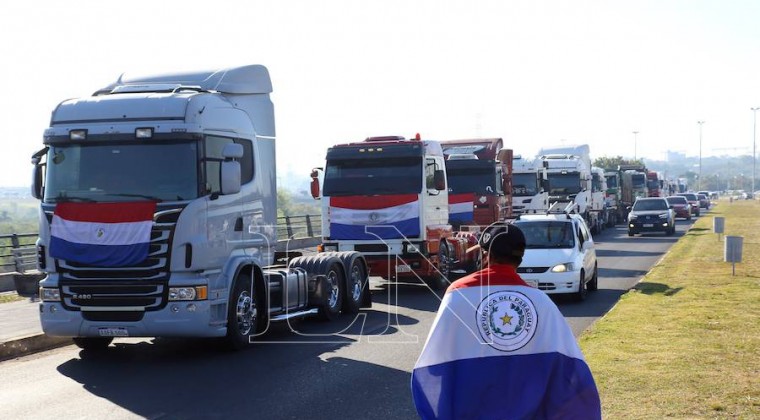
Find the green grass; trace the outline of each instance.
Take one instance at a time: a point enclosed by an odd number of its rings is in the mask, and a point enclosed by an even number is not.
[[[4,294],[0,294],[0,304],[5,303],[23,300],[24,298],[14,293],[2,293]]]
[[[604,419],[716,418],[747,419],[760,417],[760,201],[721,202],[712,211],[698,220],[692,228],[642,280],[634,289],[624,295],[615,307],[581,336],[581,346],[594,375],[601,396]],[[724,238],[720,241],[712,231],[713,216],[725,216],[725,234],[743,237],[743,262],[736,264],[736,275],[732,276],[731,263],[723,262]]]

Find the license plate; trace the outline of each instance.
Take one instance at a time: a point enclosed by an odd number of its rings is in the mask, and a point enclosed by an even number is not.
[[[643,227],[646,228],[650,228],[654,226],[653,224],[643,224]]]
[[[396,272],[399,273],[408,273],[412,271],[410,266],[408,265],[397,265],[396,268]]]
[[[534,288],[538,288],[538,280],[532,279],[523,279],[528,285]]]
[[[103,337],[127,337],[129,336],[127,328],[99,328],[99,335]]]

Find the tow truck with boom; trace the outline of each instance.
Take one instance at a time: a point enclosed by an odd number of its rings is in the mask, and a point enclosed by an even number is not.
[[[70,337],[85,350],[99,350],[108,346],[114,337],[224,337],[231,348],[244,348],[272,322],[318,314],[330,320],[342,312],[353,313],[370,304],[366,261],[358,251],[305,257],[275,251],[277,219],[274,110],[270,97],[272,86],[267,68],[258,64],[219,70],[120,78],[87,98],[64,100],[53,110],[49,128],[44,131],[44,148],[33,155],[34,170],[32,195],[41,200],[38,243],[38,268],[47,275],[40,283],[40,319],[45,335]]]
[[[476,242],[476,236],[470,233],[458,234],[449,223],[448,190],[444,155],[440,142],[421,139],[419,135],[410,140],[400,136],[370,137],[363,141],[335,145],[327,150],[325,169],[315,168],[312,172],[311,190],[314,198],[321,200],[322,218],[322,244],[318,247],[323,251],[359,251],[366,257],[371,275],[390,280],[422,280],[435,290],[445,289],[450,283],[449,276],[452,270],[470,272],[478,267],[480,253],[473,250],[468,251]]]
[[[449,206],[449,222],[458,231],[462,225],[476,229],[487,226],[497,221],[512,217],[511,186],[512,149],[503,149],[503,142],[501,138],[488,138],[484,139],[450,140],[440,142],[445,157]]]

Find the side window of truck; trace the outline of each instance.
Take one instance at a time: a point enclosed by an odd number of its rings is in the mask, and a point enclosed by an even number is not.
[[[426,185],[427,190],[435,190],[435,183],[434,176],[435,172],[438,168],[438,167],[434,159],[426,159],[425,171]]]
[[[221,191],[220,178],[220,169],[223,158],[222,153],[225,144],[234,142],[242,145],[244,152],[243,157],[239,159],[241,166],[241,183],[245,184],[251,181],[254,175],[253,156],[253,149],[251,140],[229,138],[216,136],[207,136],[205,142],[203,164],[203,169],[205,176],[207,194]]]

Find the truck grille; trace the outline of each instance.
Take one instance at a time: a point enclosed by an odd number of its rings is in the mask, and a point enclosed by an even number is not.
[[[161,309],[166,305],[168,294],[168,284],[172,242],[177,220],[183,208],[163,206],[159,204],[153,220],[148,258],[140,264],[126,267],[98,267],[57,259],[56,268],[59,274],[63,305],[68,309],[77,310],[86,307],[88,311],[93,307],[114,308],[132,308],[131,311],[149,311]],[[47,221],[52,222],[53,212],[46,210]]]
[[[526,274],[543,273],[549,270],[549,267],[518,267],[516,271],[518,272],[516,273]]]

